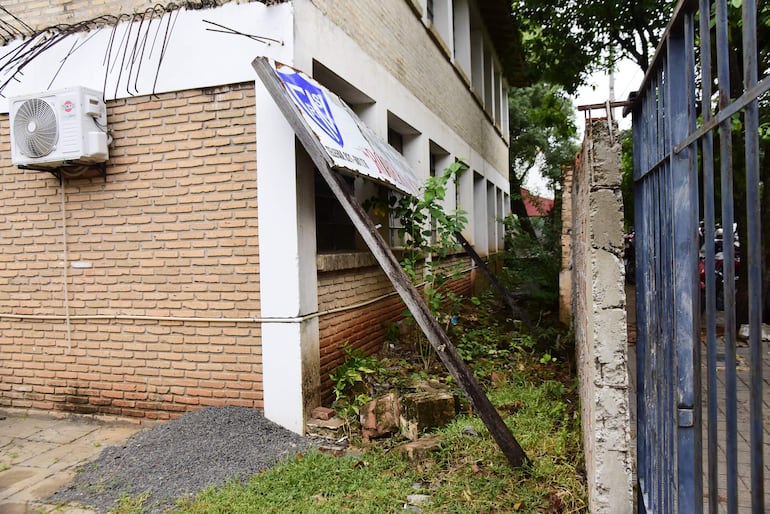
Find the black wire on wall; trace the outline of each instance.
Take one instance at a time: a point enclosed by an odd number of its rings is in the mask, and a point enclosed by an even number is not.
[[[151,94],[155,94],[158,78],[180,9],[197,10],[216,7],[224,3],[219,0],[200,0],[180,3],[158,4],[144,11],[130,14],[104,15],[71,24],[58,24],[39,30],[35,30],[0,5],[0,40],[3,46],[14,40],[25,39],[16,49],[0,57],[0,76],[5,77],[0,83],[0,97],[9,84],[20,79],[26,67],[42,54],[51,49],[72,35],[80,33],[91,33],[83,40],[76,40],[68,50],[48,85],[49,89],[70,57],[102,29],[110,27],[110,34],[102,63],[105,69],[102,89],[106,101],[108,93],[106,89],[108,77],[117,70],[118,74],[112,98],[118,98],[122,78],[126,94],[131,96],[138,93],[138,81],[144,63],[156,56],[157,61]],[[213,27],[206,30],[247,37],[266,44],[278,41],[260,36],[250,35],[204,20]],[[264,5],[282,4],[287,0],[263,0]],[[128,25],[119,38],[118,28],[124,22]]]

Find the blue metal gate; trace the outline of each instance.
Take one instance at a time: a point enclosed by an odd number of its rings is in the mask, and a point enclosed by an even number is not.
[[[762,343],[760,196],[759,100],[770,87],[770,77],[758,79],[757,34],[757,0],[742,0],[740,20],[729,18],[736,14],[735,1],[683,0],[678,6],[632,106],[633,120],[636,240],[637,244],[637,413],[639,512],[684,513],[715,512],[765,512],[762,398],[762,365],[767,343]],[[747,348],[738,348],[736,324],[736,272],[747,275],[749,330]],[[742,217],[735,205],[746,208],[744,239],[735,238],[736,224]],[[740,85],[735,83],[735,67],[744,70]],[[738,371],[747,368],[745,383]],[[746,414],[739,416],[740,406],[746,405]],[[739,451],[739,438],[748,451]],[[721,249],[716,247],[722,230]],[[734,26],[743,28],[737,37]],[[721,280],[718,272],[721,251]]]

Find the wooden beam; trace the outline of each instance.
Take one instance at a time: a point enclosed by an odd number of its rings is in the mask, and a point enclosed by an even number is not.
[[[266,58],[260,57],[251,62],[254,69],[293,129],[314,163],[398,293],[412,314],[428,340],[447,369],[467,396],[511,465],[515,467],[521,467],[529,462],[525,453],[475,379],[471,371],[463,361],[449,338],[435,319],[425,301],[402,268],[372,221],[353,195],[345,181],[331,166],[331,161],[318,140],[305,123],[295,104],[287,97],[284,87]]]
[[[532,326],[530,321],[524,312],[517,307],[511,295],[502,285],[497,278],[491,271],[487,265],[463,235],[459,231],[454,233],[455,238],[465,251],[482,271],[490,282],[492,286],[496,288],[501,295],[508,306],[513,316],[524,322],[528,329],[532,331]]]

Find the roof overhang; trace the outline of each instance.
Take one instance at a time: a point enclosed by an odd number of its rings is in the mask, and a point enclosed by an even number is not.
[[[510,85],[515,86],[527,86],[528,82],[525,77],[525,62],[521,38],[521,33],[514,17],[510,0],[478,0],[476,4],[502,65],[504,74]]]

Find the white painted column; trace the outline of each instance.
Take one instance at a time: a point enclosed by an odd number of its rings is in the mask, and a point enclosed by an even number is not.
[[[475,250],[481,256],[487,256],[489,253],[489,245],[487,221],[488,214],[487,211],[487,182],[484,177],[474,172],[473,177],[473,239],[471,240]]]
[[[456,208],[465,211],[467,219],[468,220],[466,226],[462,232],[463,236],[472,244],[474,244],[475,223],[474,200],[474,180],[475,174],[472,169],[466,169],[460,173],[457,183],[458,190],[456,193]]]
[[[267,418],[296,433],[304,433],[305,423],[309,410],[320,403],[320,356],[317,318],[302,321],[301,316],[317,311],[317,283],[315,257],[315,239],[313,169],[308,157],[295,141],[294,133],[261,82],[256,82],[257,164],[260,273],[260,294],[261,316],[267,320],[262,326],[262,340],[264,411]]]
[[[497,225],[496,216],[497,210],[496,201],[497,197],[496,192],[496,187],[490,182],[487,183],[486,216],[486,220],[488,239],[487,237],[488,250],[490,254],[496,253],[498,249],[497,246]]]

